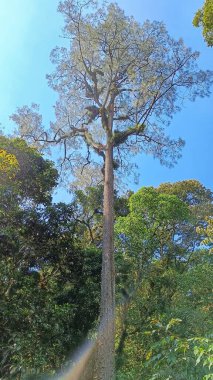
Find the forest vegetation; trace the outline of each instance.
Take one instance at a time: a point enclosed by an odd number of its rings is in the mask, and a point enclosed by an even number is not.
[[[53,203],[51,193],[58,180],[58,174],[52,162],[44,159],[37,150],[27,146],[23,139],[1,137],[1,175],[0,200],[1,226],[0,244],[1,314],[1,379],[37,379],[45,373],[45,378],[56,373],[67,366],[72,353],[83,343],[87,334],[93,334],[97,326],[100,301],[103,191],[102,186],[88,187],[84,190],[76,190],[71,204]],[[116,335],[116,355],[117,379],[174,379],[191,379],[212,379],[212,284],[213,280],[212,263],[213,232],[212,227],[212,192],[194,179],[173,183],[163,183],[158,188],[144,187],[135,193],[129,192],[121,196],[115,193],[115,243],[117,324]]]
[[[191,179],[141,188],[135,192],[122,188],[122,179],[133,171],[132,159],[141,153],[150,154],[164,165],[172,168],[181,156],[184,141],[180,138],[173,139],[166,130],[176,112],[180,111],[186,99],[191,101],[209,96],[213,78],[213,71],[200,70],[197,63],[199,53],[186,47],[182,39],[176,40],[169,35],[164,24],[158,21],[139,23],[132,17],[128,17],[116,3],[104,4],[94,0],[65,0],[59,2],[58,10],[64,17],[63,35],[70,44],[52,49],[51,58],[56,70],[47,76],[50,87],[56,92],[55,119],[48,128],[44,123],[37,104],[20,106],[11,117],[18,128],[12,137],[0,132],[0,291],[1,295],[0,314],[0,380],[48,379],[56,376],[61,379],[88,380],[213,380],[213,317],[212,288],[213,280],[212,263],[213,241],[213,192],[195,179]],[[195,14],[194,26],[202,26],[207,45],[212,46],[211,24],[212,4],[210,0]],[[78,378],[67,374],[79,347],[84,347],[86,338],[90,342],[91,354]],[[70,189],[72,201],[56,203],[53,194],[62,179],[68,188],[71,172],[74,177]],[[55,149],[60,156],[57,165],[47,155]]]

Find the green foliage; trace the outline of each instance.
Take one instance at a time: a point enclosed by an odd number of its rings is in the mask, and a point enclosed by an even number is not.
[[[99,299],[99,281],[96,279],[100,277],[100,257],[95,251],[85,252],[79,250],[75,252],[69,252],[70,258],[73,262],[72,266],[67,263],[66,268],[60,271],[60,267],[63,263],[64,257],[57,264],[44,266],[38,270],[27,270],[16,263],[12,265],[6,261],[4,269],[0,272],[1,280],[5,280],[5,285],[1,290],[1,379],[9,379],[20,373],[21,378],[27,373],[53,373],[64,365],[71,354],[84,339],[89,329],[97,316]],[[91,293],[94,297],[87,297]],[[78,268],[74,271],[74,265]]]
[[[213,0],[205,0],[202,8],[197,11],[194,17],[193,21],[193,25],[196,27],[202,27],[202,31],[204,39],[206,42],[208,46],[213,46]]]
[[[19,165],[15,155],[9,153],[5,150],[4,149],[0,149],[0,167],[1,179],[2,183],[4,180],[4,178],[5,176],[7,180],[11,179],[12,180],[19,169]]]
[[[116,222],[115,228],[117,247],[121,256],[121,262],[127,269],[127,271],[132,273],[132,277],[127,276],[128,280],[137,287],[136,283],[140,280],[144,268],[149,260],[161,258],[167,266],[169,262],[173,262],[178,258],[180,260],[185,253],[182,249],[179,243],[179,233],[178,226],[182,223],[184,224],[190,217],[190,212],[187,205],[174,195],[163,194],[152,188],[143,188],[136,193],[132,195],[129,200],[129,214],[125,217],[119,217]]]
[[[96,187],[86,187],[85,190],[79,190],[75,191],[74,206],[75,204],[75,217],[77,222],[77,226],[78,234],[82,236],[82,242],[85,246],[92,245],[100,246],[102,237],[102,216],[103,212],[102,208],[103,200],[103,187],[104,186],[100,185]]]
[[[76,190],[74,194],[74,199],[73,203],[74,207],[74,215],[76,222],[76,229],[77,233],[81,236],[81,241],[84,246],[94,245],[99,247],[102,245],[103,223],[103,185],[99,185],[95,187],[88,186],[83,190]],[[131,193],[133,192],[129,192],[122,196],[118,195],[117,191],[114,191],[114,211],[115,217],[127,215],[129,212],[128,199]]]
[[[172,184],[162,184],[158,189],[150,188],[143,188],[138,192],[130,197],[129,203],[130,213],[125,217],[119,218],[115,226],[117,237],[116,244],[117,250],[118,290],[120,291],[117,322],[117,376],[118,380],[137,379],[152,380],[157,379],[163,380],[174,378],[178,380],[192,379],[197,380],[211,378],[211,369],[209,365],[212,359],[212,345],[210,335],[213,329],[212,318],[212,285],[213,281],[212,270],[212,258],[207,245],[205,250],[201,250],[203,237],[197,229],[197,225],[205,226],[205,215],[212,215],[212,194],[198,182],[190,180]]]
[[[181,181],[173,183],[164,183],[160,185],[157,189],[159,193],[163,193],[173,195],[175,195],[184,202],[190,206],[199,206],[199,209],[202,209],[202,206],[206,204],[209,206],[213,199],[213,195],[211,190],[205,188],[199,181],[195,180],[184,180],[186,181]]]
[[[16,167],[18,164],[18,169],[13,176],[13,182],[7,182],[7,186],[13,187],[12,188],[14,195],[16,190],[17,195],[21,200],[26,199],[35,201],[37,203],[43,203],[51,200],[51,192],[53,188],[57,184],[58,174],[51,161],[44,159],[35,148],[28,146],[25,141],[19,138],[8,138],[0,135],[0,147],[7,152],[7,156],[13,157],[17,160]],[[3,183],[0,181],[0,188]]]
[[[206,337],[210,336],[213,327],[212,320],[212,267],[207,264],[196,267],[192,270],[180,273],[176,270],[167,269],[161,264],[153,264],[149,275],[145,274],[140,286],[130,304],[121,307],[121,316],[125,311],[125,306],[127,314],[125,322],[126,336],[124,347],[118,362],[118,379],[143,379],[147,380],[154,379],[172,379],[175,372],[175,379],[182,380],[188,379],[199,380],[211,373],[208,364],[211,360],[212,339]],[[197,348],[200,344],[203,357],[199,362]],[[119,334],[124,327],[118,322]]]
[[[102,230],[102,187],[93,187],[77,191],[72,204],[51,204],[49,196],[53,183],[46,173],[56,170],[34,150],[21,141],[3,139],[1,170],[6,174],[1,184],[0,211],[0,295],[1,299],[0,314],[0,376],[2,380],[47,378],[66,366],[70,356],[84,339],[89,331],[95,327],[99,311],[101,259],[100,251]],[[176,380],[212,380],[212,288],[213,279],[211,247],[212,241],[212,193],[198,182],[191,180],[170,184],[163,184],[157,188],[143,188],[136,193],[122,197],[115,194],[116,216],[115,230],[116,234],[117,296],[117,380],[157,380],[173,379],[174,375]],[[38,176],[39,196],[35,196],[28,182],[32,180],[29,167],[32,163],[32,173]],[[28,156],[29,168],[25,171],[23,163]],[[10,167],[14,168],[13,173],[15,180],[9,179]],[[17,176],[20,170],[23,176]]]
[[[201,234],[204,237],[203,244],[209,245],[207,246],[210,248],[210,252],[213,252],[213,219],[209,217],[206,217],[206,222],[208,223],[204,226],[200,226],[197,228],[197,232]]]
[[[1,307],[0,319],[1,331],[1,379],[9,379],[20,374],[22,380],[25,372],[40,373],[53,373],[63,365],[71,353],[81,342],[86,337],[88,330],[92,327],[97,315],[99,307],[100,279],[100,269],[101,263],[100,254],[96,249],[83,250],[76,240],[75,233],[75,221],[73,217],[73,209],[70,205],[59,204],[40,209],[26,210],[22,213],[16,228],[13,244],[9,241],[5,242],[6,236],[0,238],[3,248],[0,255]]]
[[[65,364],[69,356],[84,339],[96,320],[99,310],[101,257],[99,251],[95,248],[85,249],[80,242],[76,233],[75,205],[57,204],[50,204],[50,192],[57,176],[57,172],[49,161],[45,161],[36,150],[27,146],[25,142],[18,139],[12,140],[1,138],[7,149],[15,152],[22,176],[16,173],[12,184],[8,177],[1,185],[0,210],[0,299],[0,378],[5,380],[14,379],[25,379],[29,375],[38,379],[41,373],[53,374]],[[3,169],[7,169],[4,154]],[[36,188],[33,189],[31,180]]]

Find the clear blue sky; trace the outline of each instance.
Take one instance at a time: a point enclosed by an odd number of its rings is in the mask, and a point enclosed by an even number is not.
[[[56,96],[48,87],[45,77],[46,73],[51,72],[53,68],[49,60],[50,50],[57,45],[63,44],[63,40],[60,36],[63,21],[61,16],[56,12],[58,0],[0,0],[0,49],[1,53],[0,68],[0,121],[6,132],[12,131],[12,124],[7,117],[15,111],[16,107],[33,102],[40,104],[42,113],[47,124],[53,117],[53,107]],[[129,183],[129,188],[137,189],[142,186],[156,186],[163,182],[172,182],[187,179],[198,179],[207,187],[213,189],[213,177],[212,173],[213,155],[213,96],[209,98],[199,99],[194,103],[186,102],[182,111],[174,117],[170,127],[170,135],[175,136],[180,136],[187,142],[183,152],[183,156],[172,170],[161,166],[158,161],[154,161],[151,157],[143,156],[140,160],[140,177],[138,186]],[[176,38],[183,37],[186,44],[201,53],[199,61],[201,69],[213,69],[213,48],[207,48],[202,38],[201,30],[192,27],[192,19],[195,12],[202,4],[203,0],[117,0],[118,4],[129,14],[133,15],[138,21],[142,22],[147,19],[163,21],[171,35]]]

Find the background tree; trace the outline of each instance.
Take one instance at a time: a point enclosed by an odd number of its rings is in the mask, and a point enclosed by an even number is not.
[[[41,154],[34,147],[30,146],[22,139],[18,138],[10,138],[0,135],[0,144],[1,150],[6,152],[6,158],[8,163],[11,156],[15,161],[15,166],[19,166],[13,176],[13,181],[7,181],[7,190],[9,186],[13,186],[13,194],[15,194],[15,187],[18,199],[22,202],[27,200],[38,203],[44,203],[51,200],[51,192],[53,188],[57,184],[58,174],[57,170],[53,167],[53,162],[43,158]],[[14,162],[12,162],[12,166],[14,166]],[[0,170],[3,171],[1,166]]]
[[[99,311],[101,258],[100,253],[96,248],[85,249],[78,239],[76,222],[74,212],[76,206],[61,204],[55,205],[51,204],[51,195],[58,176],[57,171],[51,162],[43,159],[37,150],[27,146],[26,142],[19,139],[11,139],[1,136],[1,143],[7,150],[2,150],[0,189],[0,282],[1,286],[0,329],[1,342],[0,357],[0,379],[24,379],[26,375],[34,375],[37,379],[41,373],[52,374],[65,365],[69,355],[76,349],[94,325]],[[16,157],[10,152],[15,152]],[[88,298],[88,293],[93,295]]]
[[[83,249],[78,242],[74,231],[75,221],[70,207],[62,204],[25,211],[16,223],[16,240],[10,243],[1,237],[1,253],[0,257],[1,267],[0,273],[1,291],[1,310],[0,314],[1,328],[0,372],[2,379],[25,378],[25,374],[53,374],[65,366],[69,357],[82,342],[90,329],[94,326],[99,313],[101,256],[97,249]],[[6,228],[15,234],[14,227],[7,222]]]
[[[202,32],[204,39],[206,42],[208,46],[213,46],[213,1],[211,0],[205,0],[202,8],[197,11],[194,17],[193,21],[193,25],[196,27],[202,27]]]
[[[211,216],[207,216],[205,219],[205,225],[197,227],[197,232],[200,233],[203,239],[202,241],[204,245],[205,244],[208,245],[211,253],[213,250],[213,223],[212,214]]]
[[[205,215],[212,215],[212,193],[197,181],[190,180],[172,184],[168,183],[160,185],[158,189],[148,188],[143,188],[130,198],[130,212],[126,217],[118,218],[116,225],[116,258],[118,277],[118,299],[120,303],[118,310],[117,349],[118,379],[156,379],[173,378],[174,372],[177,379],[207,379],[211,372],[208,368],[211,352],[212,308],[211,300],[212,260],[208,244],[205,248],[202,242],[204,234],[202,228],[198,230],[197,225],[206,225]],[[199,360],[197,355],[199,351],[201,355]]]
[[[9,153],[5,150],[4,149],[0,149],[0,164],[1,180],[2,186],[4,182],[5,181],[10,179],[11,180],[12,180],[19,169],[19,165],[15,155]]]
[[[199,248],[203,238],[201,234],[198,232],[199,228],[204,228],[206,225],[206,218],[212,215],[213,211],[212,200],[212,191],[204,187],[199,181],[193,180],[187,180],[174,183],[168,183],[162,184],[158,187],[158,191],[163,193],[175,195],[181,200],[189,206],[191,217],[190,223],[183,224],[178,227],[181,232],[181,243],[184,249],[189,255],[189,261],[191,256]]]
[[[50,134],[42,127],[42,120],[35,105],[31,108],[24,106],[11,118],[20,126],[20,134],[33,143],[37,142],[62,144],[64,151],[63,164],[68,165],[76,161],[80,164],[90,163],[95,153],[103,160],[104,187],[102,285],[101,296],[100,341],[98,352],[98,379],[114,379],[114,325],[115,313],[113,225],[114,218],[113,213],[114,169],[125,163],[125,158],[139,151],[151,153],[164,164],[171,165],[177,161],[183,143],[181,139],[174,141],[164,133],[164,129],[171,119],[172,115],[181,108],[183,94],[193,101],[198,96],[209,96],[209,87],[212,81],[212,73],[198,70],[196,64],[198,53],[186,48],[182,40],[176,41],[169,36],[163,24],[158,22],[145,22],[142,26],[132,18],[125,16],[124,12],[114,3],[99,8],[96,1],[85,1],[66,0],[59,3],[58,9],[64,16],[65,21],[64,34],[70,41],[69,48],[55,48],[52,53],[52,61],[56,66],[56,72],[48,77],[50,86],[58,92],[59,97],[56,107],[56,122],[52,123]],[[86,161],[81,159],[82,143],[84,143],[87,150]]]
[[[1,218],[0,222],[1,234],[0,242],[2,250],[6,255],[7,249],[7,245],[13,245],[17,246],[18,242],[18,238],[17,237],[19,232],[16,226],[20,224],[21,213],[30,206],[47,203],[50,202],[52,189],[57,184],[58,174],[51,161],[43,159],[36,149],[28,146],[25,141],[17,138],[13,139],[2,136],[0,136],[0,141],[1,151],[5,152],[1,167],[0,168],[1,173],[0,188],[0,199],[1,205],[0,212]]]
[[[82,242],[87,246],[91,244],[97,247],[102,247],[103,233],[103,185],[99,185],[95,187],[87,187],[82,190],[76,190],[74,193],[74,199],[73,203],[75,206],[75,219],[77,223],[77,227],[78,234],[82,236]],[[119,195],[118,191],[114,190],[114,211],[115,219],[119,216],[123,216],[128,214],[129,210],[128,203],[128,199],[131,193],[130,191],[123,195]]]

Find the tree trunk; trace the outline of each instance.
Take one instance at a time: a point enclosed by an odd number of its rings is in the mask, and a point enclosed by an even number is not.
[[[114,188],[113,161],[113,148],[112,144],[109,140],[105,154],[105,165],[104,188],[103,227],[103,245],[102,266],[101,289],[101,304],[100,327],[98,341],[98,355],[97,366],[98,364],[97,377],[98,380],[113,380],[115,376],[115,299],[115,280],[114,257],[114,204],[113,206]]]

